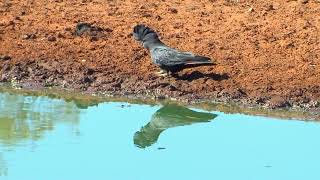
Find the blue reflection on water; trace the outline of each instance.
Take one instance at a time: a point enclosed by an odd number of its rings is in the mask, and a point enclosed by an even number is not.
[[[292,121],[236,114],[226,114],[222,112],[211,112],[218,116],[209,122],[174,127],[166,130],[160,134],[157,142],[143,149],[138,147],[134,143],[134,135],[150,122],[152,116],[161,108],[160,106],[138,105],[122,106],[124,103],[102,103],[96,106],[91,106],[86,109],[80,109],[72,102],[64,103],[68,108],[64,107],[63,102],[45,98],[36,102],[39,107],[49,106],[55,107],[60,111],[47,111],[47,119],[39,119],[34,122],[53,121],[51,129],[39,131],[41,138],[32,138],[28,136],[20,137],[20,141],[13,138],[15,143],[0,143],[0,171],[5,171],[0,179],[19,180],[38,180],[42,179],[51,180],[66,180],[75,179],[79,180],[98,179],[134,179],[138,180],[149,179],[157,180],[170,179],[183,179],[187,180],[210,179],[264,180],[279,179],[302,180],[300,179],[315,180],[320,179],[320,174],[318,170],[320,166],[320,140],[320,125],[315,122]],[[65,112],[70,112],[74,114],[66,113],[68,118],[63,119]],[[205,111],[192,109],[199,112]],[[54,106],[57,101],[59,105]]]

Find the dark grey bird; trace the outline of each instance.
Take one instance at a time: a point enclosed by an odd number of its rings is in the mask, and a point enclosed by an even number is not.
[[[207,66],[214,65],[210,58],[196,55],[190,52],[182,52],[173,48],[171,48],[164,44],[159,38],[158,34],[152,29],[142,24],[139,24],[134,27],[133,31],[133,35],[136,40],[142,43],[144,48],[146,48],[150,51],[151,57],[153,63],[160,67],[160,74],[163,75],[174,74],[186,68],[189,68],[201,66]]]

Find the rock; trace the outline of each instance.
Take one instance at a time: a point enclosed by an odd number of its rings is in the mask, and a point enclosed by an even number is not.
[[[56,41],[56,37],[54,36],[49,36],[47,40],[51,42]]]
[[[109,28],[105,28],[104,31],[107,32],[113,32],[113,29]]]
[[[108,28],[103,28],[96,26],[93,25],[89,23],[81,22],[76,25],[75,30],[73,34],[73,35],[80,36],[85,35],[83,36],[88,36],[90,37],[90,41],[96,41],[102,37],[106,37],[105,32],[109,33],[113,31],[112,29]]]
[[[252,7],[248,9],[248,12],[251,12],[249,13],[254,12],[254,8]]]
[[[87,68],[85,71],[86,76],[87,75],[91,75],[94,74],[95,70],[90,68]]]
[[[29,37],[26,33],[25,35],[22,35],[21,38],[25,40],[30,38]]]
[[[60,38],[65,38],[65,36],[63,34],[59,33],[58,33],[57,37]]]
[[[156,95],[154,98],[158,100],[165,100],[166,98],[166,96],[164,95]]]
[[[2,74],[1,76],[0,74],[0,82],[8,82],[8,78],[7,78],[6,74]]]
[[[22,37],[21,38],[25,40],[31,39],[35,39],[36,38],[36,34],[32,33],[30,34],[26,34],[22,35]]]
[[[36,38],[36,34],[32,33],[34,34],[30,34],[29,39],[35,39]]]
[[[162,18],[160,15],[156,15],[155,18],[155,19],[159,21],[163,19]]]
[[[9,21],[7,25],[7,26],[11,26],[15,25],[15,22],[13,21]]]
[[[83,78],[82,77],[82,82],[85,83],[91,83],[92,82],[90,78],[86,76]]]
[[[152,17],[152,14],[148,13],[143,13],[142,16],[143,17],[149,18]]]
[[[22,21],[21,17],[17,16],[16,15],[15,20]]]
[[[168,7],[168,11],[175,14],[179,12],[178,11],[176,8],[171,8],[173,7],[169,8]]]
[[[94,41],[98,41],[98,37],[96,36],[92,36],[91,38],[90,36],[90,41],[93,42]]]
[[[284,98],[279,96],[275,96],[274,98],[273,96],[267,104],[268,107],[272,109],[281,108],[285,108],[290,106],[289,102]]]
[[[10,60],[12,58],[8,55],[0,55],[0,60],[7,61],[5,60]]]
[[[299,0],[300,3],[305,4],[309,2],[309,0]]]
[[[267,6],[266,11],[270,11],[275,10],[275,7],[271,4]]]
[[[75,32],[76,35],[81,36],[84,32],[89,31],[90,31],[91,27],[91,24],[83,22],[79,23],[76,25]]]
[[[72,30],[72,28],[68,27],[67,28],[66,26],[65,31],[67,31],[71,32]]]
[[[111,86],[115,88],[121,88],[121,84],[123,83],[120,82],[114,82],[114,84],[113,82]]]

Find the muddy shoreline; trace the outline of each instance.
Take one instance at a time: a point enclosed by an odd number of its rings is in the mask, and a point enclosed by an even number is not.
[[[320,107],[320,4],[317,0],[303,1],[266,1],[262,2],[248,1],[235,2],[222,0],[215,1],[203,0],[195,2],[187,0],[183,2],[173,0],[163,2],[138,0],[134,2],[126,0],[122,1],[78,0],[70,2],[61,0],[45,2],[39,1],[20,1],[0,2],[0,82],[23,88],[60,87],[88,93],[130,97],[140,97],[177,100],[187,102],[214,102],[233,103],[248,107],[260,107],[273,109],[284,108],[305,110],[318,112]],[[133,26],[139,23],[144,23],[154,28],[161,35],[161,39],[170,46],[210,57],[216,61],[217,65],[210,67],[202,67],[185,70],[179,73],[179,77],[158,77],[155,73],[158,69],[151,63],[149,54],[130,35]],[[89,32],[77,34],[76,25],[80,22],[88,22],[95,28]]]
[[[169,104],[173,104],[209,111],[218,111],[223,112],[229,114],[241,113],[242,114],[267,117],[274,118],[290,120],[316,121],[320,121],[320,112],[311,110],[303,111],[300,109],[286,109],[282,108],[274,109],[269,109],[258,106],[252,107],[245,106],[240,104],[224,103],[213,103],[212,101],[192,102],[181,101],[166,99],[148,98],[145,96],[141,97],[133,96],[117,96],[102,94],[91,94],[87,92],[84,92],[59,88],[60,87],[56,87],[42,88],[44,87],[33,88],[27,87],[29,88],[12,87],[7,84],[1,84],[0,89],[0,93],[8,93],[13,95],[36,96],[47,97],[55,99],[59,99],[63,100],[67,102],[74,102],[79,108],[86,109],[93,106],[96,106],[101,103],[108,102],[118,102],[122,103],[151,105],[152,106],[156,105],[163,106]],[[127,105],[120,105],[125,107]]]

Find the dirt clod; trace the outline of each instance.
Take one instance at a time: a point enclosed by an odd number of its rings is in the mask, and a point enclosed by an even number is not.
[[[83,23],[78,23],[76,26],[75,30],[75,34],[79,36],[86,32],[92,31],[91,30],[91,24],[82,22]]]
[[[289,102],[284,98],[283,97],[275,96],[276,97],[272,97],[270,101],[267,105],[269,107],[273,109],[280,108],[285,108],[290,106]]]
[[[299,0],[300,3],[305,4],[309,2],[309,0]]]
[[[168,7],[168,11],[175,14],[178,13],[178,10],[175,8],[170,7],[169,9]]]
[[[52,42],[57,40],[55,36],[49,35],[51,36],[48,36],[47,40],[48,38],[48,41]]]
[[[0,60],[7,61],[5,60],[10,60],[12,58],[8,55],[0,55]]]
[[[35,39],[36,38],[36,34],[32,33],[28,34],[25,34],[20,37],[25,40],[31,39]]]

